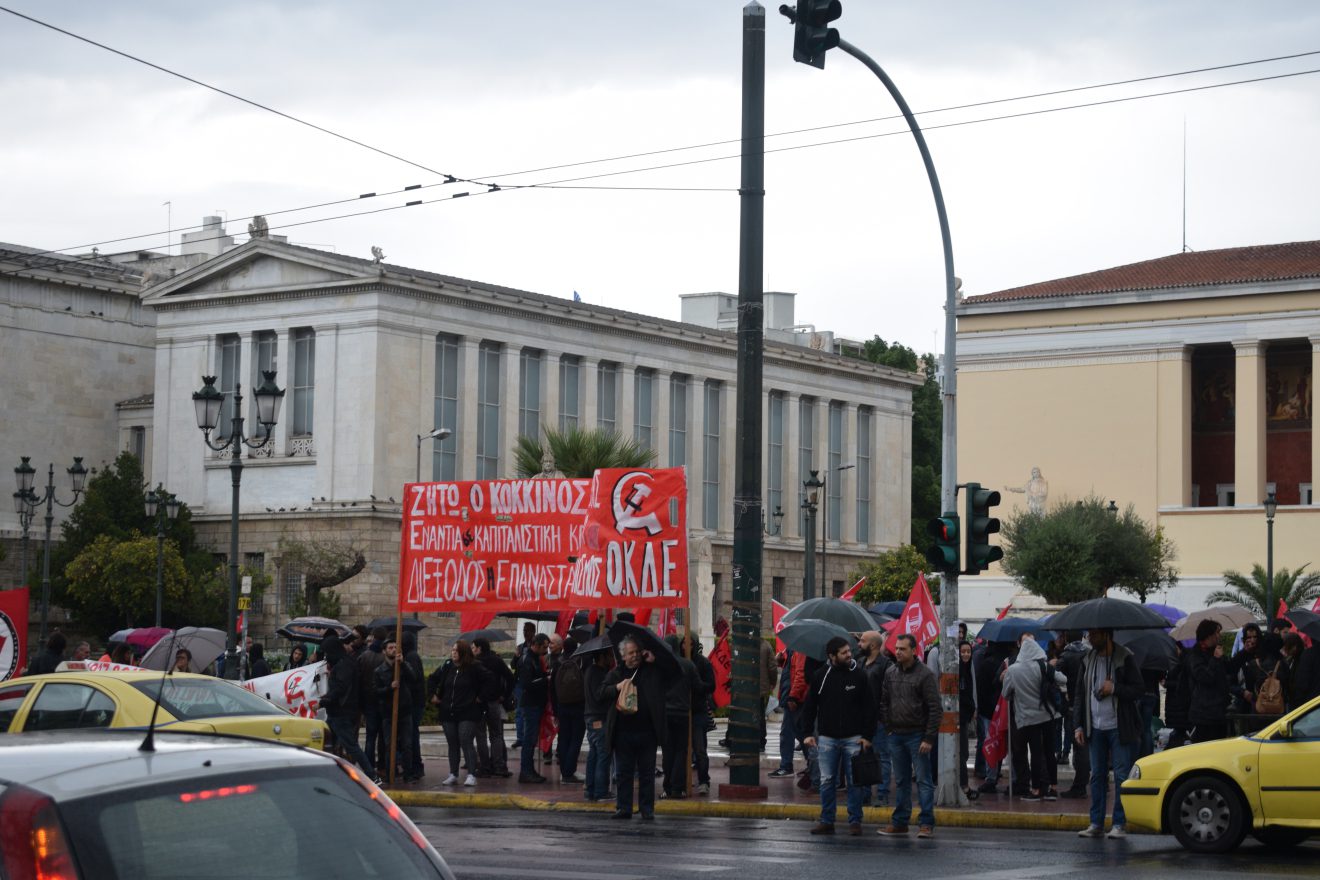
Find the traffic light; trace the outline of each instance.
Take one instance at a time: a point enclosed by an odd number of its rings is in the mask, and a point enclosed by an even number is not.
[[[959,520],[956,513],[946,511],[942,516],[928,521],[927,531],[934,539],[934,544],[925,554],[933,570],[955,574],[959,571],[960,553]]]
[[[962,574],[975,575],[988,569],[990,563],[1003,558],[1002,548],[990,545],[989,536],[1000,531],[1000,521],[990,515],[990,509],[1001,502],[1000,492],[983,488],[979,483],[968,483],[965,487],[965,519],[967,523],[967,567]]]
[[[825,64],[825,52],[839,45],[839,34],[837,29],[828,27],[829,23],[839,18],[842,13],[841,0],[797,0],[796,9],[792,9],[785,3],[779,10],[795,23],[795,31],[793,57],[795,61],[807,64],[823,69]]]

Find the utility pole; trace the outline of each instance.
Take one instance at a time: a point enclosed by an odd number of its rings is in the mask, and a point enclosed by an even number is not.
[[[732,697],[728,735],[730,751],[730,783],[720,789],[723,797],[764,798],[767,793],[760,780],[760,727],[758,714],[765,711],[760,699],[760,674],[762,534],[762,427],[764,159],[765,48],[765,9],[754,0],[743,8],[741,181],[740,190],[739,295],[736,412],[735,496],[734,502],[732,640]]]

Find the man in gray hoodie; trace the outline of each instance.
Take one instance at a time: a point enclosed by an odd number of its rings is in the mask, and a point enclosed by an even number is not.
[[[1030,787],[1022,799],[1028,801],[1057,800],[1057,762],[1053,742],[1054,721],[1059,717],[1061,706],[1056,706],[1050,697],[1051,693],[1061,695],[1067,684],[1067,677],[1057,671],[1043,649],[1031,635],[1023,635],[1017,658],[1004,673],[1003,693],[1010,701],[1014,726],[1014,752],[1030,753]]]

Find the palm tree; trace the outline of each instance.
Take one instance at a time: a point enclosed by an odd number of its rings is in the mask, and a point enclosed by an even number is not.
[[[598,468],[650,467],[656,459],[656,452],[616,432],[602,428],[589,429],[575,428],[561,431],[546,427],[544,431],[545,443],[534,437],[519,434],[514,445],[514,469],[517,476],[527,478],[542,472],[546,445],[552,455],[555,468],[565,476],[572,478],[590,478]]]
[[[1206,599],[1207,606],[1226,602],[1237,603],[1263,618],[1265,614],[1267,575],[1262,565],[1254,564],[1250,578],[1235,571],[1226,571],[1223,575],[1228,589],[1212,592]],[[1282,568],[1274,572],[1273,597],[1276,607],[1269,610],[1272,618],[1280,599],[1291,609],[1306,608],[1320,595],[1320,573],[1303,574],[1308,563],[1293,570]]]

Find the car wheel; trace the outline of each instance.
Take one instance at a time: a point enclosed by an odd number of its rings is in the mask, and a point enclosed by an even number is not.
[[[1225,853],[1237,847],[1245,835],[1247,828],[1245,809],[1237,791],[1231,784],[1219,778],[1210,776],[1197,776],[1182,782],[1174,791],[1168,803],[1168,825],[1180,843],[1188,850],[1199,853]]]
[[[1312,832],[1307,829],[1288,828],[1273,826],[1253,832],[1253,836],[1268,848],[1289,848],[1299,845],[1304,842],[1311,836]]]

